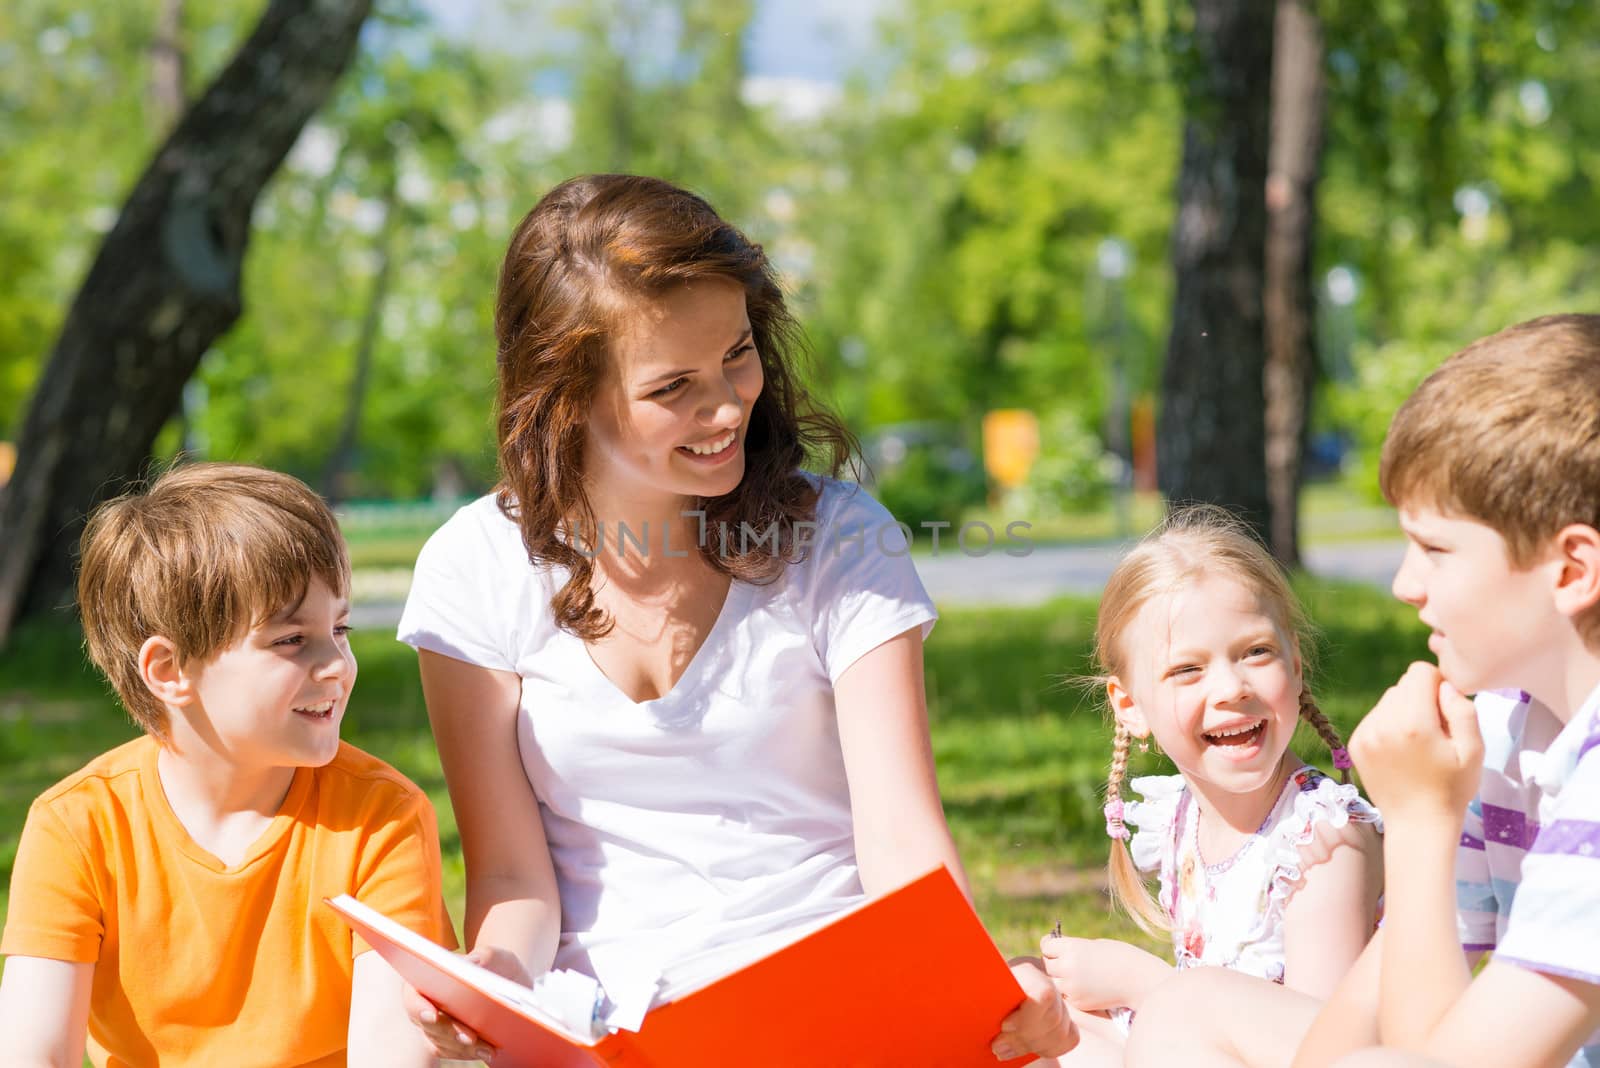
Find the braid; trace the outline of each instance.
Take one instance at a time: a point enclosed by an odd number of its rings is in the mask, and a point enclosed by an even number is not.
[[[1300,717],[1312,726],[1330,749],[1342,783],[1348,783],[1352,780],[1348,766],[1348,755],[1345,751],[1343,741],[1337,730],[1321,710],[1312,696],[1308,688],[1302,690],[1299,712]],[[1339,758],[1344,753],[1344,760]]]
[[[1152,936],[1170,931],[1171,921],[1159,903],[1151,894],[1149,886],[1134,864],[1125,830],[1122,837],[1113,837],[1108,864],[1108,884],[1113,903],[1121,906],[1141,929]],[[1119,724],[1115,729],[1113,757],[1107,783],[1108,811],[1115,806],[1119,813],[1122,802],[1121,788],[1126,772],[1129,756],[1130,734]]]
[[[1113,756],[1107,784],[1107,799],[1115,803],[1121,801],[1121,786],[1126,774],[1131,738],[1129,732],[1120,725],[1115,728]]]

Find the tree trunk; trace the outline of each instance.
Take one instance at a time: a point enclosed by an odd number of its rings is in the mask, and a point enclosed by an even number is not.
[[[349,472],[354,464],[365,397],[370,379],[372,360],[381,326],[391,275],[392,247],[400,210],[397,179],[400,162],[392,159],[389,164],[389,179],[383,195],[384,216],[374,247],[377,265],[360,329],[346,404],[335,446],[329,455],[322,479],[322,492],[332,503],[348,497]]]
[[[140,473],[156,435],[175,409],[185,383],[210,344],[234,323],[242,311],[240,276],[251,214],[260,192],[351,59],[372,0],[272,0],[246,43],[180,122],[137,182],[75,297],[23,422],[16,473],[0,504],[0,644],[20,617],[60,606],[70,600],[73,551],[86,511]]]
[[[150,49],[150,77],[149,92],[151,123],[157,137],[166,137],[180,119],[185,107],[185,84],[187,57],[182,35],[184,0],[162,0]]]
[[[1316,368],[1313,263],[1315,236],[1315,195],[1324,141],[1325,84],[1321,25],[1308,0],[1278,0],[1272,100],[1271,141],[1267,187],[1268,226],[1264,303],[1267,359],[1265,377],[1266,466],[1271,519],[1269,544],[1275,556],[1288,567],[1300,566],[1298,515],[1307,417]]]
[[[1186,119],[1172,251],[1176,283],[1172,324],[1162,377],[1162,408],[1158,429],[1158,477],[1169,502],[1207,501],[1232,509],[1265,537],[1270,522],[1264,458],[1263,378],[1265,359],[1262,301],[1266,215],[1264,200],[1272,60],[1273,0],[1193,0],[1194,28],[1188,53],[1180,58]]]
[[[178,124],[187,105],[186,84],[188,56],[182,30],[185,0],[161,0],[155,30],[149,50],[150,76],[148,91],[148,120],[154,143],[165,139]],[[181,393],[174,417],[177,425],[180,455],[192,454],[194,434],[186,399]]]

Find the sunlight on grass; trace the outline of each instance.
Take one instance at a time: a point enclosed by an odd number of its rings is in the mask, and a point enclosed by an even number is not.
[[[1059,917],[1068,931],[1091,936],[1133,936],[1132,924],[1107,912],[1102,873],[1107,843],[1099,810],[1111,740],[1099,706],[1070,680],[1086,671],[1095,602],[1086,598],[1070,598],[1027,609],[945,611],[926,648],[929,715],[946,814],[972,881],[980,912],[1003,951],[1035,953],[1038,939]],[[60,625],[24,627],[0,662],[0,877],[7,884],[27,806],[37,794],[97,754],[134,736],[134,729],[84,662],[76,633]],[[446,900],[459,928],[463,913],[464,879],[460,845],[417,681],[414,654],[382,632],[354,636],[361,677],[345,722],[345,738],[395,765],[429,793],[439,814]],[[1425,633],[1405,607],[1365,587],[1301,580],[1299,589],[1321,630],[1323,670],[1315,685],[1324,710],[1347,731],[1413,657],[1425,655]],[[1166,772],[1159,756],[1137,757],[1134,773]],[[1312,737],[1298,751],[1325,767],[1328,755]]]

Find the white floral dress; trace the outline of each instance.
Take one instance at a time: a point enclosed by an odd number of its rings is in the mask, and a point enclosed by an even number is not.
[[[1284,911],[1302,875],[1300,847],[1312,841],[1320,822],[1337,829],[1351,821],[1374,824],[1381,833],[1381,817],[1353,785],[1341,784],[1308,765],[1293,772],[1261,827],[1227,860],[1205,864],[1198,847],[1198,809],[1181,775],[1140,777],[1129,784],[1143,799],[1127,804],[1125,821],[1136,828],[1130,842],[1133,859],[1141,871],[1159,873],[1161,905],[1172,921],[1174,951],[1177,967],[1221,966],[1281,983],[1285,972]]]

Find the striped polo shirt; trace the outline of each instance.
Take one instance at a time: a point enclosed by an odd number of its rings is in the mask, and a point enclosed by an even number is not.
[[[1566,725],[1525,693],[1506,691],[1481,692],[1475,700],[1486,751],[1479,793],[1469,807],[1457,856],[1456,877],[1459,934],[1466,951],[1493,951],[1496,958],[1538,971],[1600,984],[1600,692],[1594,692]],[[1597,1032],[1569,1064],[1569,1068],[1600,1068],[1600,1036]]]

